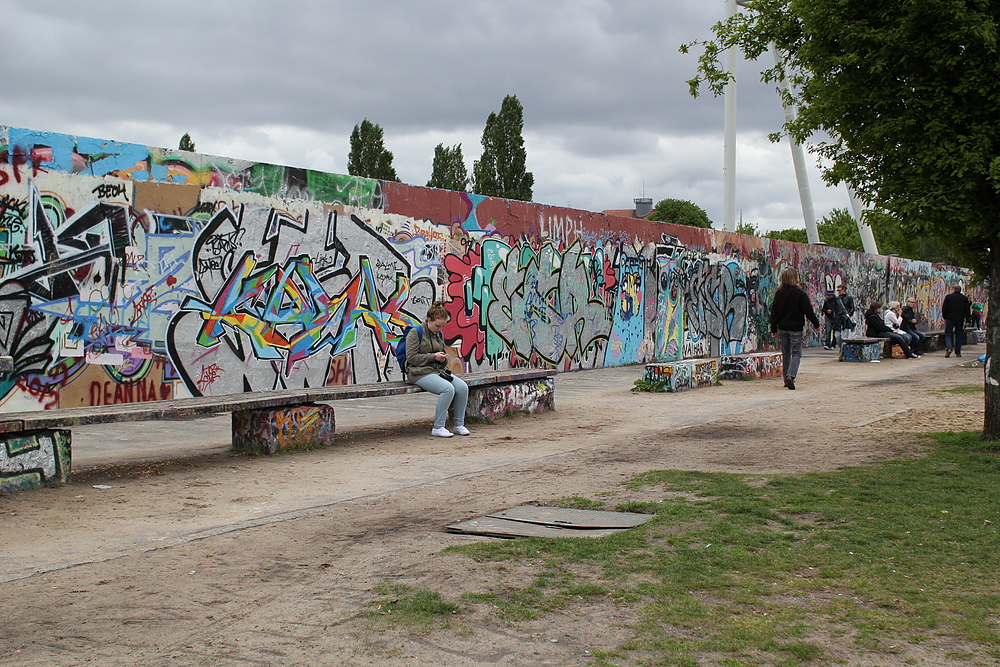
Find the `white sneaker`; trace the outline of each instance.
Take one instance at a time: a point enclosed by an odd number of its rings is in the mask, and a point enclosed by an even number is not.
[[[463,425],[454,427],[454,433],[461,436],[466,436],[470,435],[470,431]]]
[[[447,438],[453,436],[453,433],[442,427],[443,428],[433,428],[431,434],[433,436],[445,437]]]

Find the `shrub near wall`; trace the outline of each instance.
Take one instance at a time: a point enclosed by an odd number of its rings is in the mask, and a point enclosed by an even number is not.
[[[453,318],[444,333],[469,371],[534,365],[568,370],[767,349],[768,305],[783,268],[798,267],[817,310],[828,288],[845,281],[859,305],[917,295],[932,328],[940,328],[940,302],[952,283],[968,283],[964,269],[475,195],[81,137],[0,126],[0,353],[15,357],[15,372],[0,376],[0,398],[4,410],[46,409],[284,388],[400,379],[393,352],[404,326],[421,320],[432,301],[444,298]]]

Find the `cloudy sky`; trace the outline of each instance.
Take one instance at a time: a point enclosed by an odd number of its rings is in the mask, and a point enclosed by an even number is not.
[[[706,95],[691,99],[685,81],[694,75],[697,56],[678,53],[679,44],[710,36],[710,27],[724,16],[724,0],[172,0],[165,2],[51,0],[0,0],[6,28],[0,67],[0,124],[174,148],[183,132],[189,132],[202,153],[346,173],[350,131],[365,117],[381,125],[400,180],[422,186],[430,176],[434,145],[461,143],[470,172],[482,149],[480,141],[485,121],[507,94],[516,94],[523,105],[528,168],[535,176],[534,201],[591,210],[631,208],[634,197],[689,199],[705,209],[717,227],[722,227],[723,100]],[[737,205],[744,220],[765,230],[804,226],[787,142],[772,145],[765,136],[778,129],[784,117],[777,96],[749,64],[739,70]],[[810,156],[810,178],[817,218],[849,205],[845,189],[825,188]]]

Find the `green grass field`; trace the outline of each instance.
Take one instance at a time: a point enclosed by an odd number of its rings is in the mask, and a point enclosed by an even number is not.
[[[594,653],[591,664],[699,665],[708,658],[725,666],[827,663],[824,643],[845,638],[864,653],[891,654],[932,639],[953,638],[967,652],[953,657],[971,664],[993,664],[1000,656],[1000,443],[982,443],[971,433],[935,435],[926,455],[872,466],[801,475],[757,476],[664,470],[646,473],[626,483],[630,488],[662,491],[664,500],[618,508],[655,513],[654,519],[638,528],[600,539],[526,539],[478,543],[449,550],[483,562],[513,561],[531,565],[534,578],[519,585],[503,583],[448,603],[432,594],[432,609],[458,620],[465,614],[487,613],[512,624],[566,606],[595,603],[629,606],[638,612],[632,638],[613,650]],[[575,496],[560,503],[572,507],[602,507],[599,501]]]

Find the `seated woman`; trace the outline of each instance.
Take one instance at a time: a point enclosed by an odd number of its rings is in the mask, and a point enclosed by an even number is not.
[[[920,357],[919,346],[914,344],[917,342],[917,337],[906,331],[904,326],[905,322],[902,316],[902,307],[899,301],[891,301],[884,313],[883,321],[885,325],[891,329],[893,333],[899,334],[906,337],[907,342],[910,347],[913,354]]]
[[[894,343],[899,345],[907,358],[914,359],[919,357],[913,354],[908,345],[908,337],[902,334],[898,334],[892,331],[891,327],[886,326],[882,312],[882,307],[880,302],[872,302],[865,314],[866,330],[866,336],[874,338],[884,338],[891,339]]]
[[[451,374],[446,365],[447,358],[442,331],[451,317],[442,301],[437,301],[428,309],[425,321],[420,327],[410,328],[406,334],[405,353],[406,381],[438,396],[431,436],[451,437],[455,434],[466,436],[471,434],[464,424],[469,391],[468,386],[460,377]],[[445,427],[449,409],[453,407],[454,433]]]

